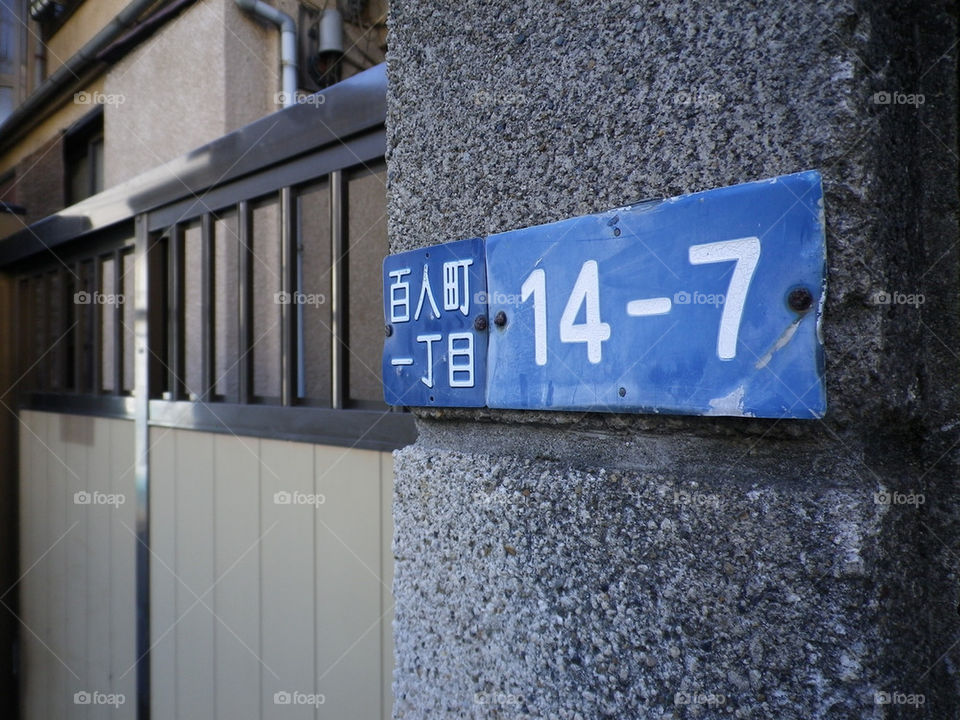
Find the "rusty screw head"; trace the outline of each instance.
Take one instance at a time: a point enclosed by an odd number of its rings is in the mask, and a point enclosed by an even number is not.
[[[494,324],[498,327],[504,327],[507,322],[507,317],[505,312],[501,310],[496,313],[494,320]]]
[[[476,330],[481,332],[487,330],[488,326],[488,320],[486,315],[477,315],[474,321],[474,326]]]
[[[813,300],[812,293],[806,288],[800,287],[790,291],[787,298],[787,304],[794,312],[806,312],[811,308]]]
[[[392,336],[393,332],[393,329],[391,325],[387,324],[386,326],[385,324],[385,336],[388,337]]]

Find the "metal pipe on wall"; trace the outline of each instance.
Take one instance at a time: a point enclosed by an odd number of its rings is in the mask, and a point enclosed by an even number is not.
[[[297,48],[297,38],[296,23],[290,15],[259,0],[236,0],[237,5],[244,10],[278,26],[281,33],[281,58],[283,107],[289,107],[295,104],[298,83]]]

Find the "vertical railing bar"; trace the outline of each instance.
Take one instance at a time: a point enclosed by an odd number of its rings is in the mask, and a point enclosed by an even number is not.
[[[296,397],[298,344],[297,339],[297,308],[301,306],[297,299],[298,288],[296,284],[297,262],[295,213],[292,187],[283,187],[280,191],[281,233],[281,256],[280,260],[281,280],[281,292],[285,294],[286,302],[281,303],[281,403],[284,407],[293,405]]]
[[[239,277],[238,288],[238,345],[239,356],[238,371],[238,387],[239,403],[246,404],[250,402],[252,379],[252,358],[251,354],[252,336],[251,310],[252,306],[252,267],[251,258],[252,254],[251,211],[248,201],[243,200],[238,203],[238,220],[239,242],[238,273]]]
[[[82,284],[82,263],[79,259],[73,263],[74,289],[74,294],[67,293],[67,304],[72,307],[74,323],[72,332],[74,349],[73,358],[73,367],[68,369],[73,375],[73,392],[79,395],[82,391],[81,382],[82,369],[81,365],[82,361],[83,321],[83,315],[87,308],[78,303],[78,294],[88,290]],[[93,303],[92,296],[88,302]]]
[[[19,350],[16,354],[17,360],[14,369],[14,376],[20,379],[20,384],[16,390],[15,396],[21,394],[26,379],[21,376],[25,368],[30,366],[32,355],[31,346],[27,343],[23,328],[31,326],[25,321],[24,314],[29,306],[24,307],[23,297],[29,293],[29,283],[26,277],[19,277],[13,285],[13,328],[11,336],[11,340],[15,343]]]
[[[21,378],[16,394],[20,395],[24,389],[31,389],[30,379],[22,376],[34,361],[33,341],[26,336],[27,329],[33,327],[29,317],[31,305],[29,296],[30,292],[30,286],[29,277],[20,277],[17,283],[14,318],[15,322],[15,332],[14,337],[20,348],[16,370],[16,377]]]
[[[170,357],[168,359],[169,380],[168,385],[171,400],[180,400],[183,396],[182,386],[184,349],[183,335],[183,231],[179,223],[171,226],[168,247],[169,252],[168,273],[169,291],[168,308],[168,333]]]
[[[102,391],[102,318],[103,306],[93,306],[92,311],[92,339],[91,356],[92,360],[91,389],[92,394],[99,395]],[[93,258],[91,285],[94,293],[103,294],[102,281],[102,257],[98,255]]]
[[[123,319],[123,305],[115,302],[112,309],[113,315],[113,380],[114,394],[122,395],[124,390],[123,383],[123,365],[124,361],[123,348],[123,334],[124,330]],[[123,254],[120,249],[113,252],[113,283],[115,295],[124,294],[126,299],[123,269]]]
[[[27,276],[25,280],[27,287],[26,305],[23,330],[25,346],[28,350],[24,359],[19,373],[26,373],[22,381],[21,390],[31,392],[37,389],[37,370],[38,356],[41,352],[36,341],[36,330],[39,319],[36,314],[36,290],[33,277]]]
[[[335,170],[330,173],[330,201],[331,215],[330,220],[331,238],[331,405],[334,410],[344,408],[346,374],[344,366],[345,306],[343,292],[345,265],[344,251],[343,170]]]
[[[67,392],[67,378],[68,374],[66,346],[66,335],[68,327],[68,308],[67,287],[68,281],[67,276],[69,271],[65,268],[57,271],[58,280],[58,294],[55,301],[59,303],[60,310],[58,314],[60,321],[56,337],[59,341],[57,351],[57,366],[56,370],[58,379],[59,391]]]
[[[134,355],[135,434],[134,443],[135,456],[136,532],[137,539],[135,561],[136,634],[135,641],[137,662],[136,671],[137,700],[136,707],[136,720],[149,720],[151,712],[150,593],[150,506],[149,419],[151,348],[149,344],[150,328],[148,317],[151,275],[148,260],[149,239],[146,213],[135,218],[134,293],[134,330],[135,334]]]
[[[301,301],[296,307],[296,342],[297,346],[296,363],[296,397],[301,399],[306,397],[305,361],[306,345],[304,334],[304,305]],[[300,292],[304,292],[303,262],[304,244],[302,221],[302,206],[298,192],[298,197],[294,200],[296,217],[294,225],[295,229],[296,268],[295,288]]]
[[[147,296],[145,302],[148,332],[145,347],[148,354],[148,400],[162,397],[167,377],[165,364],[169,357],[167,331],[167,295],[169,287],[167,280],[168,244],[162,236],[150,235],[146,251]],[[147,219],[145,232],[149,232],[149,219]],[[138,266],[138,283],[140,275]]]
[[[35,294],[33,300],[39,313],[37,323],[41,340],[37,349],[40,356],[38,362],[37,372],[36,376],[37,380],[34,384],[34,389],[42,391],[50,389],[51,365],[51,359],[47,349],[49,343],[51,314],[49,304],[50,295],[49,276],[42,272],[35,277],[40,291],[39,303]]]
[[[49,351],[50,363],[49,368],[48,389],[52,391],[62,391],[61,380],[62,380],[61,357],[63,348],[61,338],[64,330],[62,301],[59,290],[61,275],[58,269],[48,272],[48,303],[47,308],[50,315],[47,329],[48,335],[45,344]],[[54,310],[50,309],[50,303],[53,303]],[[52,344],[57,341],[56,347]]]
[[[200,396],[203,401],[209,400],[213,393],[214,371],[214,282],[214,240],[213,219],[211,213],[204,213],[201,222],[201,298],[201,373]]]

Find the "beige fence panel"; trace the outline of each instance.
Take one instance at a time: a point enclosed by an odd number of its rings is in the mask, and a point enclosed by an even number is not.
[[[392,601],[390,591],[392,569],[390,509],[392,494],[391,456],[386,453],[190,431],[155,428],[151,435],[151,533],[154,558],[151,592],[153,712],[155,719],[183,717],[252,718],[388,718],[390,711]]]
[[[135,546],[134,527],[133,424],[127,421],[27,411],[20,413],[20,453],[21,581],[17,588],[23,623],[23,703],[25,720],[96,720],[100,718],[132,719],[135,715]],[[117,704],[104,704],[105,696],[114,696]],[[98,701],[88,702],[96,694]]]
[[[155,720],[186,718],[389,718],[392,665],[391,535],[392,461],[388,453],[161,428],[154,428],[151,440],[151,655],[152,713]],[[132,422],[27,411],[21,414],[20,458],[21,564],[26,573],[18,588],[23,624],[23,689],[27,720],[134,718],[136,710],[135,497]],[[125,701],[118,708],[74,701],[86,692],[122,694]]]

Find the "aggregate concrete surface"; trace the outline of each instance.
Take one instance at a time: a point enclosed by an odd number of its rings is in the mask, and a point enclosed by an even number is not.
[[[824,317],[829,411],[823,422],[440,410],[418,411],[419,441],[396,454],[395,539],[395,717],[718,718],[948,718],[959,709],[957,674],[956,492],[958,423],[956,154],[956,18],[949,2],[787,2],[529,3],[396,1],[390,5],[388,69],[388,199],[391,252],[607,210],[643,198],[668,196],[813,168],[823,173],[828,241],[828,298]],[[924,293],[923,308],[877,304],[877,292]],[[883,104],[882,92],[924,95],[924,104]]]

